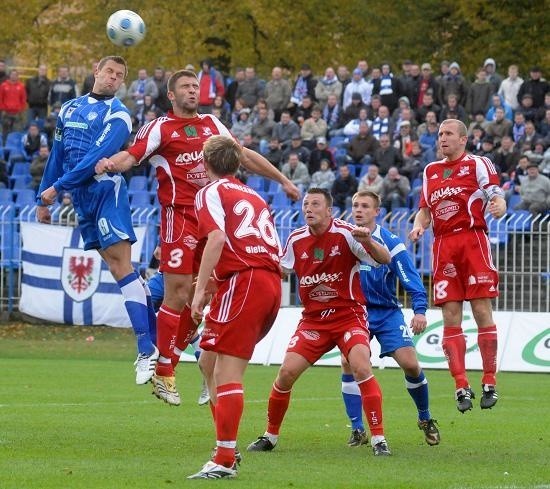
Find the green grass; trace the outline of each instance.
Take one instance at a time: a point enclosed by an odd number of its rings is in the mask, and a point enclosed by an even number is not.
[[[196,405],[201,377],[195,364],[182,364],[178,370],[178,386],[184,402],[178,409],[159,402],[150,393],[150,386],[135,386],[132,366],[134,343],[130,331],[106,328],[49,327],[14,325],[0,327],[0,489],[95,488],[144,488],[197,487],[203,484],[227,484],[241,488],[505,488],[550,487],[550,375],[500,373],[498,386],[501,397],[495,410],[481,411],[477,403],[473,411],[461,416],[454,406],[452,381],[447,371],[428,371],[433,416],[438,419],[443,441],[439,447],[428,447],[416,425],[415,409],[404,387],[401,371],[389,369],[375,371],[383,390],[386,434],[394,456],[376,459],[367,445],[353,450],[346,446],[349,430],[340,394],[340,376],[337,368],[315,367],[306,372],[295,387],[278,446],[272,453],[246,453],[243,448],[264,431],[267,399],[277,367],[250,366],[245,379],[246,404],[238,440],[244,456],[237,480],[216,482],[188,481],[184,477],[197,471],[208,458],[215,439],[209,408]],[[480,372],[472,372],[471,381],[478,385]],[[85,341],[92,334],[95,341]]]

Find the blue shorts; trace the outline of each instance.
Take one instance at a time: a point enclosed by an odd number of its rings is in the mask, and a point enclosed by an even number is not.
[[[404,347],[414,347],[414,343],[411,335],[410,328],[405,324],[405,320],[401,309],[397,308],[375,308],[367,307],[370,337],[375,337],[379,343],[381,348],[379,357],[389,356],[398,349]]]
[[[76,189],[72,191],[75,208],[78,214],[80,232],[82,236],[85,250],[94,249],[105,249],[121,241],[127,240],[132,244],[137,240],[133,230],[131,213],[125,180],[120,174],[111,175],[103,174],[100,181],[95,181],[88,186]]]
[[[156,312],[162,303],[164,298],[164,283],[163,276],[162,272],[157,272],[148,280],[147,284],[151,292],[151,298]]]

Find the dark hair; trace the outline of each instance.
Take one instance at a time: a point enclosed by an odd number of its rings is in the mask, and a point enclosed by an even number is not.
[[[328,207],[332,207],[333,205],[333,200],[332,196],[329,191],[329,190],[321,188],[313,187],[312,187],[308,189],[306,193],[310,195],[315,194],[320,194],[324,196]]]
[[[190,77],[194,78],[198,80],[196,73],[194,71],[183,69],[184,70],[179,70],[172,74],[169,79],[168,82],[167,87],[168,85],[168,91],[174,92],[176,81],[183,77]]]
[[[97,67],[98,70],[101,70],[105,64],[109,61],[112,61],[117,64],[123,65],[125,68],[125,73],[124,78],[126,78],[128,71],[127,63],[125,59],[123,57],[119,56],[106,56],[99,61]],[[58,68],[64,67],[64,65],[63,65]]]

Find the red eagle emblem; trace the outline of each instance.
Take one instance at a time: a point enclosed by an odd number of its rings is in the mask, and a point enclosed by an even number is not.
[[[90,285],[92,281],[92,274],[94,263],[94,258],[81,256],[77,257],[72,255],[69,260],[69,271],[68,280],[71,287],[74,290],[78,293],[85,291]]]

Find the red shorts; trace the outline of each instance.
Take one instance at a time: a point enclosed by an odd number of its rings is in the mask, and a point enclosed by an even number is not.
[[[310,364],[314,364],[323,355],[337,346],[344,355],[347,358],[352,347],[358,344],[363,344],[370,348],[369,338],[369,334],[367,326],[366,315],[352,313],[345,316],[338,314],[331,321],[330,328],[325,324],[316,321],[312,321],[302,318],[299,323],[296,332],[290,340],[286,351],[297,353],[304,357]]]
[[[461,301],[482,298],[490,298],[498,296],[498,273],[493,263],[492,258],[489,239],[484,231],[476,229],[435,238],[433,247],[434,279],[434,304],[438,305],[452,301]]]
[[[270,330],[277,316],[280,307],[281,297],[281,274],[264,269],[254,268],[249,270],[240,272],[221,283],[211,303],[210,311],[206,316],[200,345],[202,349],[249,360],[252,356],[255,346]]]
[[[169,273],[182,274],[187,274],[198,273],[204,243],[199,244],[197,239],[198,225],[194,207],[162,207],[161,212],[160,245],[161,249],[160,271]]]

